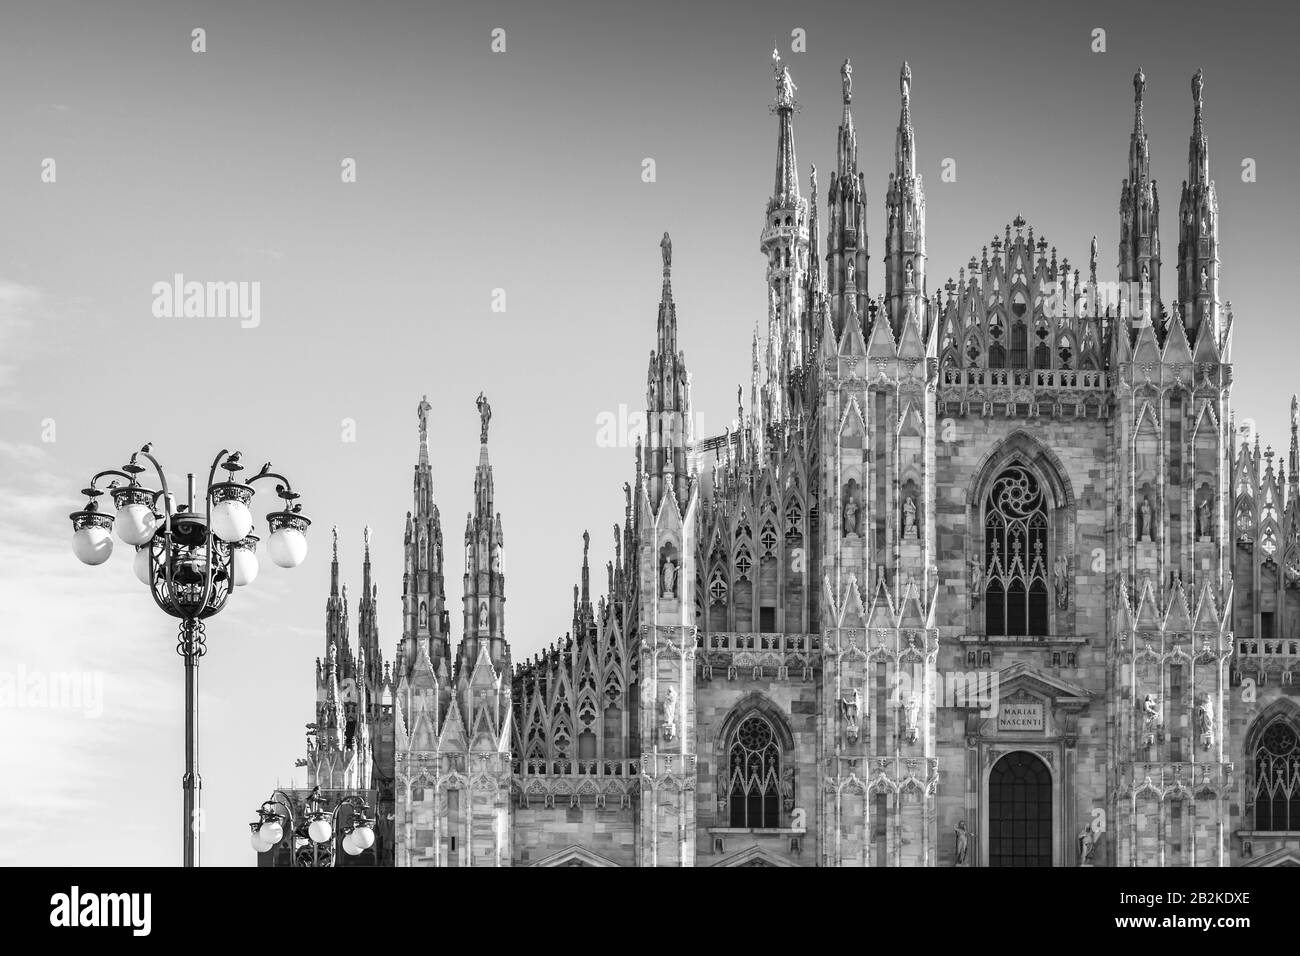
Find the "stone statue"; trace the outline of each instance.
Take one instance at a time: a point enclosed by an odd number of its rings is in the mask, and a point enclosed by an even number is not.
[[[955,829],[955,865],[962,866],[966,864],[969,850],[969,834],[966,828],[965,821],[959,821]]]
[[[1077,840],[1079,859],[1078,866],[1091,866],[1091,861],[1095,846],[1094,836],[1090,825],[1085,824],[1079,832]]]
[[[676,597],[677,572],[677,568],[676,564],[671,557],[665,557],[662,570],[661,585],[661,597]]]
[[[918,695],[913,692],[904,706],[905,730],[905,738],[909,744],[915,744],[919,736],[919,717],[920,703]]]
[[[674,686],[669,686],[663,699],[661,712],[663,737],[665,741],[671,741],[675,738],[677,729],[677,694]]]
[[[1068,608],[1068,563],[1064,555],[1058,555],[1054,563],[1054,584],[1057,607],[1063,609]]]
[[[856,743],[859,736],[859,715],[861,711],[861,698],[860,691],[855,688],[851,698],[841,699],[841,709],[845,722],[846,735],[850,743]]]
[[[785,811],[789,811],[793,809],[795,800],[795,771],[794,767],[787,765],[783,771],[779,786]]]
[[[1148,745],[1154,744],[1157,733],[1161,725],[1162,719],[1159,706],[1159,702],[1154,694],[1146,694],[1141,705],[1144,721],[1144,734]]]
[[[667,275],[671,269],[672,249],[672,243],[668,232],[665,232],[660,244],[663,261],[664,274]]]
[[[1210,694],[1206,693],[1201,695],[1197,705],[1196,718],[1197,728],[1202,740],[1203,749],[1209,750],[1214,744],[1215,738],[1215,724],[1212,700]]]
[[[858,534],[858,506],[852,491],[846,491],[843,520],[844,522],[844,535]]]
[[[428,414],[432,407],[427,400],[427,394],[422,399],[417,408],[417,413],[419,420],[419,434],[421,443],[427,442],[427,424]]]
[[[791,108],[794,104],[794,95],[797,89],[790,76],[788,66],[779,65],[778,82],[778,106]],[[777,63],[781,64],[778,56]]]
[[[481,444],[486,444],[488,439],[488,431],[491,415],[491,408],[482,391],[476,401],[476,406],[479,412],[481,420]]]
[[[845,291],[856,291],[856,275],[855,256],[850,256],[846,261],[845,268],[846,268]]]
[[[909,65],[905,61],[900,73],[900,92],[902,97],[906,102],[910,97],[910,88],[912,77]]]
[[[918,537],[917,521],[917,509],[914,496],[909,496],[905,499],[903,508],[904,514],[904,529],[903,536],[906,538],[914,538]]]
[[[983,565],[979,558],[973,557],[969,560],[970,576],[970,588],[971,604],[973,605],[979,602],[982,597],[983,583]]]
[[[1208,497],[1202,499],[1197,508],[1198,534],[1203,539],[1208,539],[1211,535],[1210,501]]]
[[[914,269],[912,261],[908,260],[905,267],[905,287],[912,288],[914,284]]]
[[[718,809],[721,811],[726,809],[730,788],[730,780],[725,765],[720,767],[718,771],[716,797]]]
[[[1208,283],[1209,277],[1206,268],[1202,266],[1199,277],[1200,281],[1200,288],[1202,292],[1208,291]]]
[[[1142,704],[1142,708],[1147,719],[1158,723],[1160,718],[1158,699],[1152,694],[1147,693],[1144,697]]]
[[[1139,509],[1139,519],[1138,540],[1154,540],[1154,532],[1151,522],[1151,506],[1149,497],[1144,497],[1141,505]]]
[[[851,103],[852,99],[852,77],[853,69],[850,60],[846,58],[841,69],[843,101],[846,104]]]

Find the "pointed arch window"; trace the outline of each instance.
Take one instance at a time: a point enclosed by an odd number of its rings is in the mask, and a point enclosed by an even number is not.
[[[1300,738],[1294,725],[1283,717],[1277,717],[1261,732],[1254,754],[1254,773],[1255,829],[1262,831],[1300,831]]]
[[[1011,341],[1010,364],[1012,368],[1022,369],[1028,367],[1028,334],[1025,322],[1017,320],[1012,323],[1011,330]]]
[[[744,718],[739,724],[728,752],[728,783],[727,802],[730,809],[730,826],[740,828],[775,828],[780,826],[780,749],[776,733],[770,722],[756,711]]]
[[[728,590],[726,581],[720,569],[714,571],[709,586],[709,591],[710,597],[713,603],[721,603],[725,600]]]
[[[748,578],[752,568],[752,560],[748,551],[746,548],[741,548],[738,553],[735,562],[735,566],[738,573],[742,578]]]
[[[1038,369],[1051,369],[1050,329],[1045,318],[1039,315],[1035,323],[1035,337],[1037,341],[1034,350],[1034,366]]]
[[[985,605],[986,633],[990,636],[1042,636],[1048,633],[1047,569],[1049,565],[1046,499],[1036,477],[1026,468],[1016,465],[1004,470],[994,481],[985,505]]]
[[[786,535],[787,539],[793,539],[801,536],[801,530],[802,514],[800,506],[797,500],[791,500],[787,506],[785,513],[786,529]]]
[[[1004,343],[1005,333],[1004,325],[1000,316],[995,313],[989,320],[988,332],[990,343],[988,352],[989,360],[989,368],[998,369],[1006,367],[1006,348]]]
[[[1058,352],[1061,368],[1067,370],[1072,368],[1072,361],[1074,356],[1073,345],[1068,336],[1062,335],[1058,341]]]

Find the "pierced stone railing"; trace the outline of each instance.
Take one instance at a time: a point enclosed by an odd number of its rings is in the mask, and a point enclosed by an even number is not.
[[[1247,638],[1237,637],[1236,642],[1236,650],[1239,660],[1249,659],[1253,660],[1273,658],[1291,660],[1300,660],[1300,640],[1277,638]]]
[[[697,638],[697,647],[711,651],[796,653],[803,654],[820,649],[820,636],[816,634],[792,633],[716,632],[707,633],[700,632]]]
[[[512,761],[512,772],[517,776],[585,776],[635,778],[639,773],[639,761],[634,759],[625,760],[586,758],[562,758],[558,759],[516,759]]]
[[[946,387],[995,387],[1052,389],[1057,388],[1103,390],[1110,387],[1107,372],[1096,370],[1007,369],[962,369],[949,367],[942,370],[942,384]]]

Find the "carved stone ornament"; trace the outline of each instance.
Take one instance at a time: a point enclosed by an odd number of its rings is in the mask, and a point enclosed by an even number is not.
[[[677,732],[677,693],[674,687],[670,686],[666,692],[661,706],[662,732],[664,740],[669,742],[675,739]]]

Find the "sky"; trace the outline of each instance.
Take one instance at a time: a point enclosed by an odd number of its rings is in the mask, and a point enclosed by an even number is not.
[[[343,579],[359,590],[362,529],[370,524],[382,646],[389,660],[400,637],[401,539],[416,452],[418,402],[428,394],[435,496],[443,514],[453,635],[458,638],[463,515],[471,508],[480,390],[492,401],[491,456],[506,545],[506,632],[518,661],[567,631],[585,529],[591,530],[593,568],[604,569],[632,467],[631,436],[604,427],[642,409],[660,285],[659,237],[672,233],[675,296],[698,422],[715,434],[734,418],[736,385],[749,380],[750,332],[767,314],[759,236],[776,158],[771,53],[774,37],[798,87],[797,152],[802,172],[833,169],[842,59],[852,56],[860,167],[867,177],[871,293],[881,290],[882,213],[898,115],[898,68],[909,60],[919,161],[925,178],[930,289],[938,287],[1019,213],[1071,262],[1083,267],[1096,235],[1102,276],[1113,276],[1137,67],[1147,74],[1145,117],[1163,207],[1164,289],[1174,290],[1179,184],[1186,176],[1193,71],[1205,69],[1205,119],[1220,204],[1221,288],[1235,309],[1233,407],[1284,450],[1289,396],[1300,387],[1290,315],[1300,197],[1295,179],[1298,10],[1277,4],[873,4],[245,2],[8,2],[0,13],[0,678],[75,679],[92,693],[59,707],[28,697],[0,710],[8,754],[0,785],[0,825],[0,864],[177,864],[180,856],[183,687],[173,621],[157,610],[131,573],[128,547],[97,569],[74,560],[69,519],[88,477],[150,441],[176,483],[227,447],[288,474],[313,522],[309,561],[291,572],[270,565],[211,622],[200,678],[205,865],[252,865],[246,825],[274,785],[291,783],[313,708],[315,657],[323,655],[331,525],[339,526]],[[259,285],[258,319],[157,315],[154,285],[175,277]]]

